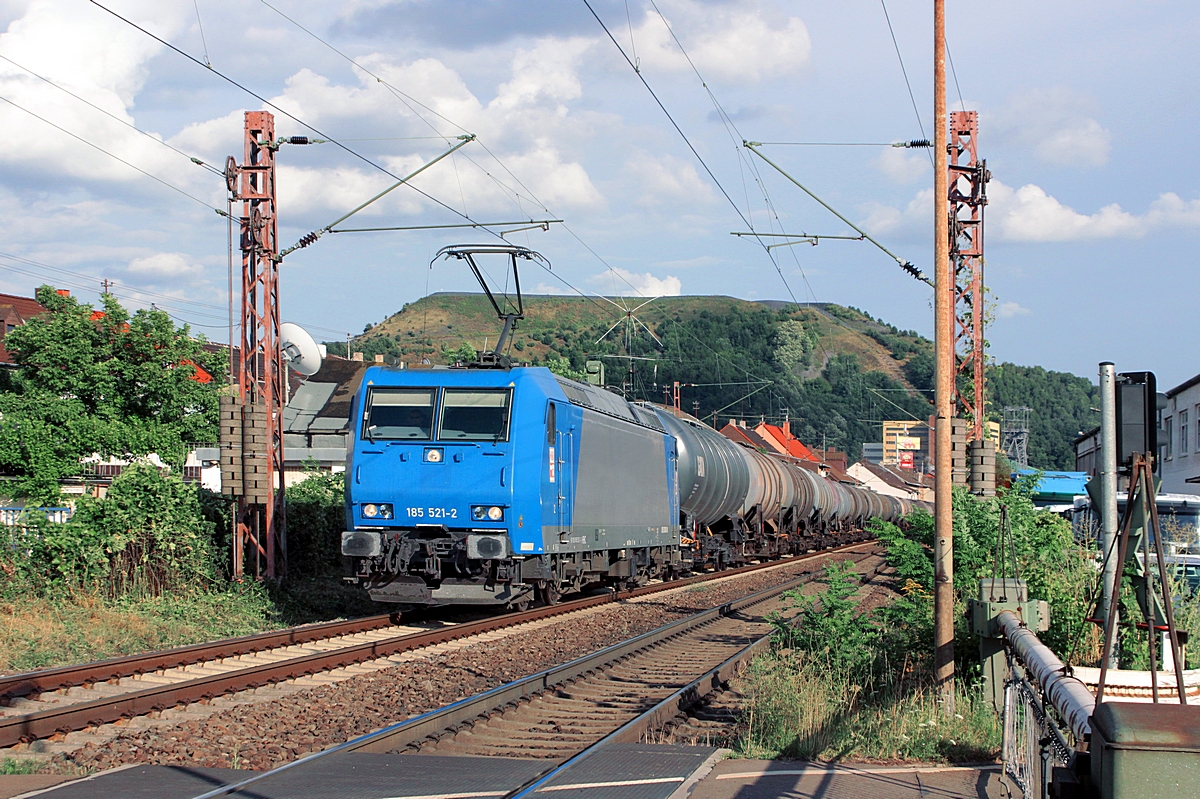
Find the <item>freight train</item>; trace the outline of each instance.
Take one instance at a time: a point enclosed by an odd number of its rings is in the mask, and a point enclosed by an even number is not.
[[[552,604],[563,594],[599,584],[629,589],[655,578],[671,579],[698,569],[717,569],[861,540],[866,519],[900,520],[917,504],[832,481],[797,463],[736,444],[690,416],[660,406],[632,402],[601,388],[555,375],[544,367],[368,367],[353,403],[346,478],[346,529],[340,541],[349,579],[362,585],[373,599],[401,610],[418,606],[464,604],[524,607],[534,600]]]

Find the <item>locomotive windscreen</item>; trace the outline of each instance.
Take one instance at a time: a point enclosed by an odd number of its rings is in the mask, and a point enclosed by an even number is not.
[[[410,439],[427,440],[431,438],[436,389],[375,388],[370,391],[368,399],[368,413],[363,437],[370,439]]]
[[[446,389],[444,393],[441,426],[439,433],[439,440],[472,440],[503,441],[507,440],[510,392],[506,389],[500,390],[471,389],[467,390]]]

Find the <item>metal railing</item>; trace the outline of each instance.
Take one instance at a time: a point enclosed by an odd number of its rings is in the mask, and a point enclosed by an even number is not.
[[[1020,790],[1023,797],[1041,799],[1048,798],[1054,767],[1068,765],[1074,752],[1052,715],[1047,712],[1038,691],[1028,679],[1023,667],[1010,657],[1010,679],[1005,683],[1003,714],[1002,762],[1005,773]]]
[[[68,507],[0,507],[0,526],[14,528],[24,528],[28,526],[29,513],[34,513],[40,516],[44,515],[47,521],[54,523],[64,523],[73,515],[73,510]]]

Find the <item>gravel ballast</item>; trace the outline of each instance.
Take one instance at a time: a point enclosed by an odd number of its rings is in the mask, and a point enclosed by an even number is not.
[[[853,551],[812,558],[714,584],[706,584],[604,607],[580,616],[571,615],[531,631],[476,643],[466,640],[457,648],[329,685],[315,686],[287,694],[276,701],[241,704],[205,713],[203,718],[188,718],[185,711],[176,724],[140,729],[131,726],[105,742],[86,741],[81,748],[55,757],[63,766],[99,770],[135,763],[253,769],[267,769],[401,720],[590,653],[696,613],[822,568],[826,561],[860,557],[871,549],[868,545]],[[873,567],[876,557],[862,563],[858,570]]]

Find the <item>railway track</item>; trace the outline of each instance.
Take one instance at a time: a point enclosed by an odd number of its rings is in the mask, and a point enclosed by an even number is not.
[[[548,760],[548,767],[537,777],[506,796],[527,795],[612,744],[638,743],[680,718],[705,697],[719,690],[749,659],[768,645],[772,627],[765,616],[780,607],[782,593],[817,579],[820,573],[809,574],[680,620],[586,656],[500,686],[257,775],[204,793],[194,799],[210,799],[242,792],[251,785],[280,774],[308,767],[322,758],[349,753],[385,753],[536,758]],[[875,553],[857,553],[849,558],[856,564],[880,560]]]
[[[0,738],[0,748],[109,723],[227,694],[324,672],[619,601],[773,568],[783,568],[809,555],[637,588],[620,594],[611,593],[486,619],[424,630],[400,626],[388,615],[309,626],[82,665],[0,677]],[[820,552],[837,552],[860,544]]]

